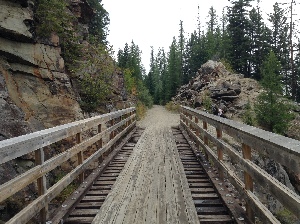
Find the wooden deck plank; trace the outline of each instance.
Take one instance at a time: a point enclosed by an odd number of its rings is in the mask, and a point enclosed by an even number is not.
[[[120,174],[116,182],[92,223],[97,224],[111,223],[118,224],[144,224],[167,223],[174,224],[185,223],[194,224],[199,223],[197,212],[189,189],[183,166],[180,160],[175,141],[169,121],[169,116],[155,122],[161,124],[157,127],[153,121],[148,125],[140,139],[133,149],[132,155],[128,159],[123,171]],[[199,178],[202,176],[196,175],[194,178]]]

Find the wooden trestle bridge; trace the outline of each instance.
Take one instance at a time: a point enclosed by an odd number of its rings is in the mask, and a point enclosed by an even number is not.
[[[0,203],[31,186],[35,186],[39,194],[27,203],[22,210],[10,219],[7,223],[106,223],[129,223],[171,223],[253,223],[258,220],[262,223],[280,223],[268,209],[264,201],[257,196],[256,189],[262,189],[275,198],[300,220],[300,196],[270,175],[251,160],[251,152],[271,159],[296,173],[300,173],[300,142],[253,127],[183,106],[180,113],[180,125],[170,127],[168,117],[151,121],[148,126],[142,128],[136,125],[135,108],[129,108],[25,135],[0,142],[0,164],[11,163],[20,157],[27,155],[35,156],[35,166],[27,171],[0,185]],[[49,183],[49,174],[71,159],[73,163],[73,169],[54,184]],[[49,158],[45,158],[45,150],[55,146],[57,148],[62,141],[74,142],[69,148],[55,153]],[[70,185],[78,184],[76,190],[60,205],[56,198]],[[235,147],[229,144],[230,140],[236,142]],[[167,124],[158,128],[157,123]]]

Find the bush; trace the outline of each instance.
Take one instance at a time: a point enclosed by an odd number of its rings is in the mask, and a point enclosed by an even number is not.
[[[81,86],[80,92],[82,109],[89,112],[95,111],[99,104],[107,99],[107,95],[111,93],[112,80],[112,76],[114,71],[114,64],[109,52],[104,45],[100,44],[97,46],[90,46],[87,50],[85,54],[84,60],[80,67],[76,71],[79,75],[80,73],[82,77],[80,82]]]
[[[147,108],[143,103],[139,101],[136,105],[136,108],[137,120],[140,120],[145,117],[147,109]]]
[[[245,111],[243,115],[242,120],[245,124],[253,126],[255,126],[255,117],[254,110],[253,112],[249,99],[246,105],[245,110]]]
[[[212,100],[209,94],[209,92],[205,92],[203,98],[202,97],[203,103],[204,108],[207,112],[212,113]]]
[[[138,90],[137,96],[138,100],[139,101],[145,105],[146,107],[151,108],[153,105],[153,99],[150,94],[149,91],[142,82],[143,81],[139,81],[138,84],[137,88]]]
[[[179,112],[180,108],[180,105],[176,104],[172,101],[168,102],[165,106],[165,108],[169,111],[175,112]]]
[[[76,27],[73,22],[77,19],[68,11],[68,4],[63,0],[37,0],[36,16],[37,24],[36,32],[39,37],[45,38],[49,38],[52,32],[53,33],[57,34],[60,38],[61,45],[62,49],[62,54],[65,60],[66,65],[70,68],[74,65],[75,61],[79,59],[81,56],[82,47],[79,43],[79,37],[76,36]]]
[[[292,224],[296,223],[296,218],[290,211],[286,209],[283,209],[279,211],[275,214],[275,216],[282,224]]]
[[[229,71],[231,73],[235,73],[234,69],[233,68],[228,60],[224,58],[223,57],[220,61],[225,67],[227,71]]]

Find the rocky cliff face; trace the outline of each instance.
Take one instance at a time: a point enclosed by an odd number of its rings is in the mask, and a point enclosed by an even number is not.
[[[0,48],[1,58],[0,62],[1,98],[2,103],[0,113],[1,124],[0,127],[2,138],[7,138],[28,132],[29,130],[34,131],[55,126],[75,120],[83,117],[69,78],[64,72],[65,70],[64,61],[60,54],[60,48],[58,45],[58,37],[53,36],[49,41],[49,44],[45,44],[36,42],[33,36],[33,15],[32,6],[25,1],[12,1],[0,0],[0,18]],[[17,128],[13,128],[8,120],[13,120]]]
[[[57,35],[53,34],[47,39],[37,37],[35,33],[34,14],[34,1],[24,0],[0,0],[0,141],[9,138],[51,127],[82,119],[90,114],[83,114],[79,104],[80,97],[76,88],[75,81],[70,78],[66,72],[64,60],[61,55],[61,51],[59,39]],[[88,33],[88,24],[93,14],[93,10],[89,5],[86,0],[75,0],[69,1],[69,10],[74,14],[78,21],[76,25],[79,27],[78,35],[85,37]],[[32,157],[24,158],[23,161],[14,161],[0,165],[0,184],[12,179],[16,174],[24,171],[34,165]],[[126,97],[124,85],[124,78],[122,74],[117,72],[112,76],[113,84],[113,92],[110,98],[111,102],[120,101],[120,103],[110,103],[103,112],[117,108],[121,108],[128,106],[121,103]],[[0,204],[0,220],[6,220],[10,217],[5,211],[9,211],[9,206],[12,201],[10,201],[5,204]],[[14,207],[18,207],[19,200]],[[82,44],[87,44],[89,43],[83,41]],[[24,194],[28,194],[28,190],[26,190]],[[24,198],[23,194],[20,198]]]

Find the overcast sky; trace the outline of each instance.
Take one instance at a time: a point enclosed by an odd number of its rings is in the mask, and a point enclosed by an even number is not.
[[[186,38],[187,36],[197,28],[198,6],[199,8],[201,24],[204,26],[208,19],[207,17],[209,9],[212,5],[216,9],[217,15],[221,17],[223,7],[230,6],[230,2],[227,0],[187,0],[183,1],[175,0],[125,0],[101,0],[104,7],[108,12],[110,17],[109,34],[108,38],[109,44],[114,46],[112,47],[116,53],[119,49],[123,49],[126,43],[130,44],[132,40],[139,46],[142,53],[142,62],[147,72],[149,69],[151,45],[153,46],[156,54],[159,47],[164,47],[167,52],[173,37],[179,35],[179,26],[180,20],[182,20]],[[290,2],[290,0],[260,0],[260,6],[265,16],[273,10],[273,4],[276,2]],[[300,0],[296,0],[297,4],[294,6],[294,13],[298,12],[300,15]],[[256,6],[257,2],[256,0],[252,2]],[[288,4],[283,7],[289,6]]]

